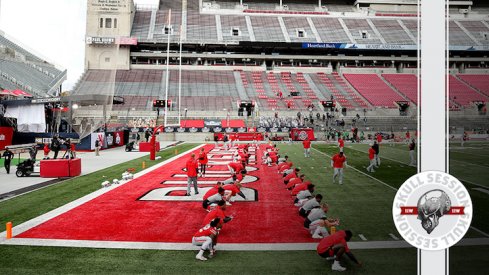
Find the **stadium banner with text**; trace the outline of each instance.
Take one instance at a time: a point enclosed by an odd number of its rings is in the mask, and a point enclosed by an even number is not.
[[[360,44],[338,43],[310,43],[306,42],[302,44],[302,48],[307,49],[342,49],[365,50],[406,50],[410,51],[418,50],[418,47],[415,45],[401,45],[379,44]],[[489,45],[482,45],[480,46],[450,46],[448,50],[455,51],[489,51]]]
[[[4,150],[6,145],[7,146],[12,145],[13,132],[13,128],[11,127],[0,127],[0,150]]]
[[[138,38],[134,37],[117,37],[115,41],[116,44],[121,45],[138,45]]]

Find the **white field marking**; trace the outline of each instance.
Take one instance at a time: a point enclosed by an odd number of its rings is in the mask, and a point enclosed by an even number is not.
[[[211,174],[213,175],[209,177],[218,178],[228,178],[232,175],[230,174]],[[187,178],[188,176],[184,174],[175,174],[171,177],[178,178]]]
[[[362,241],[367,241],[367,238],[362,234],[357,235],[361,238],[359,239],[362,239]]]
[[[14,227],[13,231],[16,235],[20,234],[56,217],[84,204],[100,196],[125,184],[131,181],[121,181],[121,183],[117,185],[112,185],[107,188],[102,188],[85,196],[64,205],[44,214],[23,223]],[[173,157],[167,160],[134,174],[134,178],[138,178],[167,164],[205,145],[205,143],[196,147],[192,148]],[[6,231],[0,233],[0,240],[6,236]]]
[[[217,184],[218,181],[216,180],[198,180],[198,185],[210,185]],[[165,180],[164,179],[163,184],[168,184],[183,185],[187,185],[187,181],[179,181]]]
[[[452,162],[456,162],[461,163],[464,165],[472,166],[476,166],[484,168],[487,168],[485,169],[489,168],[489,166],[485,165],[482,165],[469,162],[461,161],[453,159],[449,160]]]
[[[194,194],[190,196],[168,196],[167,194],[173,191],[186,191],[188,187],[182,186],[180,187],[168,187],[158,188],[151,191],[139,199],[141,201],[185,201],[202,202],[205,193],[211,189],[211,187],[198,188],[199,194]],[[241,191],[245,196],[247,198],[243,198],[239,195],[233,198],[234,201],[256,201],[256,190],[244,187],[242,187]]]
[[[470,228],[487,237],[488,238],[489,238],[489,234],[479,229],[472,226],[470,226]]]
[[[473,188],[471,189],[476,190],[484,193],[489,194],[489,190],[482,188]]]
[[[217,171],[207,171],[207,169],[205,174],[207,175],[208,174],[222,174],[227,173],[230,177],[231,173],[227,170]]]
[[[404,162],[397,160],[386,157],[382,155],[380,157],[381,159],[385,159],[400,163],[405,165],[409,166],[409,163]],[[368,154],[367,153],[369,152],[362,151],[354,148],[350,148],[350,149],[360,152]]]
[[[111,241],[92,241],[70,240],[41,239],[23,238],[13,238],[8,240],[0,239],[0,244],[7,245],[45,246],[56,247],[70,247],[93,248],[133,249],[162,250],[198,250],[198,246],[194,246],[190,243],[173,243],[151,242],[133,242]],[[289,251],[293,250],[300,251],[315,251],[318,243],[219,243],[217,247],[219,251]],[[413,247],[404,241],[364,241],[360,242],[348,242],[349,249],[357,249],[359,250],[372,249],[412,248]],[[456,246],[482,246],[489,245],[489,238],[472,238],[470,239],[464,239],[457,243]]]
[[[460,178],[460,181],[463,181],[473,185],[478,186],[483,188],[487,188],[485,189],[489,188],[488,186],[486,186],[479,184],[463,179]]]
[[[347,165],[349,168],[354,170],[376,181],[386,186],[395,191],[399,190],[398,189],[391,186],[380,180],[365,173],[349,165]],[[311,148],[314,150],[330,158],[332,157],[329,155],[314,148]]]
[[[388,235],[393,239],[397,241],[398,239],[399,241],[399,238],[393,234],[391,233]]]

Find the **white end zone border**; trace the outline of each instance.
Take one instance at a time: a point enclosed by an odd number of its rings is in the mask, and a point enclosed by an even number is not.
[[[55,209],[42,215],[32,219],[14,227],[12,229],[14,236],[18,235],[39,225],[71,210],[92,200],[129,182],[130,181],[120,181],[121,183],[117,185],[112,185],[107,188],[102,188],[98,190]],[[206,144],[202,144],[179,154],[169,159],[164,161],[144,170],[134,174],[134,178],[138,178],[163,166],[173,161],[190,152],[200,148]],[[9,242],[9,240],[6,240],[6,231],[0,233],[0,244],[5,244]],[[30,243],[33,245],[38,242],[40,243],[42,239],[35,239],[35,242]]]

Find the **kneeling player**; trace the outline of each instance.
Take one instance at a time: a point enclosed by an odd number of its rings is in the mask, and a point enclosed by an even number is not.
[[[226,204],[224,200],[222,200],[218,202],[218,207],[215,208],[207,214],[205,218],[204,217],[203,225],[207,225],[208,224],[212,221],[216,219],[220,219],[220,222],[215,226],[219,229],[221,229],[224,223],[226,223],[232,220],[234,216],[226,216],[225,213],[226,208]]]
[[[312,238],[319,239],[329,236],[328,228],[330,228],[333,226],[338,226],[339,224],[339,220],[327,219],[329,218],[324,217],[314,221],[309,225],[309,229],[310,233],[312,236]]]
[[[225,189],[224,191],[223,187],[218,187],[216,191],[216,188],[211,189],[204,195],[203,199],[203,208],[207,210],[213,210],[209,208],[212,204],[216,204],[223,199]]]
[[[201,246],[200,250],[196,256],[196,259],[203,261],[208,260],[203,255],[206,250],[210,251],[209,258],[213,257],[215,253],[214,247],[217,243],[217,239],[218,231],[217,226],[221,219],[217,218],[202,228],[196,233],[194,235],[192,239],[192,244],[196,246]]]
[[[311,199],[304,203],[304,204],[299,210],[299,215],[305,218],[309,215],[310,211],[315,208],[319,208],[323,197],[321,194],[318,194],[314,197],[316,198]]]
[[[347,243],[352,237],[352,232],[349,230],[341,230],[332,235],[326,237],[321,240],[317,247],[317,253],[322,257],[329,259],[333,258],[334,262],[332,266],[332,271],[345,271],[347,268],[340,266],[340,260],[343,254],[345,254],[354,262],[359,266],[361,266],[361,262],[356,259],[349,249]]]
[[[314,188],[315,188],[314,184],[311,184],[307,186],[307,190],[300,191],[296,196],[296,197],[294,201],[295,206],[299,207],[303,207],[302,206],[305,202],[313,197]]]

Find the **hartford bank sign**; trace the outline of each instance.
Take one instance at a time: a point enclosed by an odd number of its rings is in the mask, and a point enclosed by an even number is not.
[[[380,44],[360,44],[338,43],[302,43],[302,49],[340,49],[363,50],[400,50],[413,51],[418,50],[417,45],[402,45]],[[449,46],[449,50],[454,51],[489,51],[489,45],[475,46],[453,46]]]

